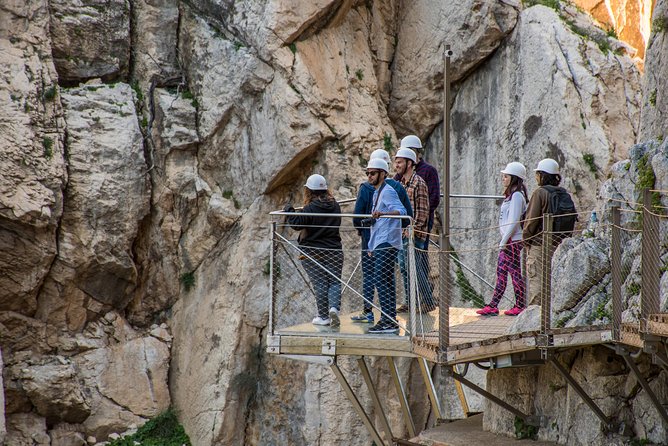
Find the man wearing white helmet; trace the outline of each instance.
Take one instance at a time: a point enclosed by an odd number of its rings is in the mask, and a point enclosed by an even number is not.
[[[400,219],[390,218],[382,218],[389,215],[406,215],[406,209],[402,204],[395,190],[391,187],[387,187],[386,178],[389,172],[389,166],[384,160],[376,158],[369,161],[366,171],[369,183],[374,187],[375,191],[372,199],[373,205],[371,214],[374,220],[370,222],[371,226],[369,244],[369,255],[373,257],[374,263],[374,283],[378,291],[381,313],[379,322],[367,331],[371,334],[395,334],[399,331],[396,317],[396,289],[394,267],[398,251],[402,250],[402,229]]]
[[[428,272],[429,268],[427,256],[427,243],[429,211],[429,204],[428,189],[424,180],[416,174],[414,169],[417,164],[417,155],[412,149],[402,148],[397,151],[394,165],[396,173],[401,175],[401,183],[407,191],[414,213],[414,238],[417,280],[420,299],[418,311],[423,312],[432,311],[435,307],[433,300],[432,288],[429,281]],[[399,312],[405,312],[409,310],[409,286],[406,253],[405,249],[399,253],[399,263],[403,278],[406,303],[396,310]],[[404,236],[404,249],[409,240]]]
[[[540,304],[541,277],[543,268],[541,254],[543,225],[542,216],[550,212],[550,195],[556,191],[568,194],[563,188],[559,187],[561,180],[558,163],[553,159],[548,158],[540,161],[535,170],[535,178],[539,187],[533,192],[528,204],[526,214],[526,221],[523,231],[523,240],[527,248],[527,257],[526,261],[528,281],[528,304]],[[552,238],[555,246],[562,240],[558,235]]]
[[[374,283],[374,265],[373,258],[368,256],[368,245],[370,234],[370,227],[365,227],[361,224],[362,218],[353,218],[353,224],[356,228],[361,238],[362,293],[363,299],[363,308],[360,314],[352,316],[351,321],[359,323],[368,323],[373,324],[374,320],[372,302],[373,304],[375,286]],[[368,181],[361,184],[359,188],[354,213],[359,215],[366,214],[371,214],[373,205],[372,199],[375,189]],[[404,188],[399,182],[386,177],[386,183],[394,189],[407,212],[407,215],[412,216],[412,210],[409,199]],[[378,158],[384,160],[389,166],[389,154],[384,149],[377,149],[371,153],[370,159],[374,159]]]
[[[430,232],[433,227],[434,217],[435,212],[440,202],[440,183],[437,170],[423,159],[423,147],[420,139],[415,135],[408,135],[401,140],[400,149],[405,148],[411,149],[415,151],[419,160],[415,168],[416,174],[422,178],[427,185],[429,196],[429,218],[426,231]],[[395,177],[396,180],[400,180],[398,173]],[[429,238],[427,235],[427,246]]]

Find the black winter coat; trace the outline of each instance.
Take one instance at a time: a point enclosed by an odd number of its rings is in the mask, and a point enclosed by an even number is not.
[[[306,247],[341,249],[342,245],[339,230],[341,222],[341,217],[335,216],[320,216],[292,215],[287,217],[287,222],[293,229],[302,231],[299,238],[299,245]],[[306,213],[339,214],[341,212],[339,204],[333,199],[324,195],[317,197],[310,203],[303,208],[301,212]]]

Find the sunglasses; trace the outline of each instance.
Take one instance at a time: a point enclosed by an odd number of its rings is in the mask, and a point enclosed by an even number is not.
[[[368,171],[367,170],[366,175],[370,177],[380,173],[380,171]]]

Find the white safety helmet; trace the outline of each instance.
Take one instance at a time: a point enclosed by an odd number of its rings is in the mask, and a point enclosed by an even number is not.
[[[313,191],[327,190],[327,184],[325,179],[322,175],[316,174],[312,174],[314,175],[309,176],[304,186]]]
[[[382,149],[376,149],[371,153],[370,158],[371,159],[381,159],[385,161],[389,166],[390,163],[390,156],[388,152],[386,150]]]
[[[371,158],[367,166],[367,170],[370,169],[379,169],[383,170],[387,173],[389,173],[389,167],[388,163],[384,160],[380,158]]]
[[[540,161],[535,171],[541,171],[545,172],[549,174],[559,174],[559,165],[554,159],[548,158]]]
[[[395,158],[404,158],[412,160],[413,162],[417,164],[417,158],[416,154],[412,149],[406,148],[400,148],[397,152],[395,156]]]
[[[400,148],[421,149],[423,148],[421,141],[417,136],[413,135],[410,135],[406,136],[402,139],[400,144]]]
[[[512,162],[507,164],[507,166],[500,172],[508,175],[513,175],[523,180],[526,180],[526,169],[524,165],[518,162]]]

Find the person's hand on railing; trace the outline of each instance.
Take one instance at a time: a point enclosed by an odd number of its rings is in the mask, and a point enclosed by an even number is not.
[[[289,202],[284,205],[283,210],[285,212],[294,212],[295,210],[294,206]]]

